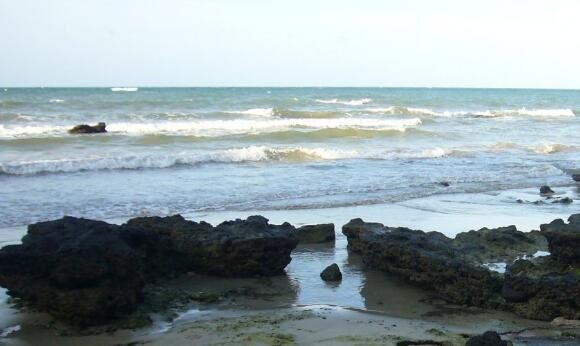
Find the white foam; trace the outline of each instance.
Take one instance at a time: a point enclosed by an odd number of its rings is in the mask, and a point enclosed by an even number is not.
[[[184,152],[176,154],[149,154],[114,156],[96,156],[79,159],[57,159],[0,163],[0,173],[14,175],[29,175],[43,173],[60,173],[84,171],[153,168],[166,168],[181,165],[194,165],[206,163],[274,162],[281,161],[300,162],[330,160],[359,159],[375,159],[390,160],[416,158],[437,158],[449,155],[450,151],[438,148],[415,151],[372,151],[341,150],[328,148],[289,147],[275,148],[264,146],[251,146],[242,148],[235,148],[211,152]]]
[[[153,122],[128,122],[107,124],[107,131],[111,134],[129,134],[133,135],[148,134],[172,134],[211,137],[238,134],[246,134],[267,133],[290,130],[291,129],[312,130],[333,128],[346,129],[389,130],[404,131],[408,128],[421,125],[421,119],[402,119],[339,118],[331,119],[309,118],[298,118],[296,119],[243,119],[221,120],[200,120]],[[49,125],[27,126],[7,126],[0,124],[0,138],[10,138],[66,135],[68,130],[72,126]]]
[[[551,154],[555,153],[571,151],[575,148],[567,145],[554,143],[549,143],[551,144],[541,144],[536,146],[532,148],[532,151],[539,154]]]
[[[253,115],[266,117],[270,117],[274,115],[274,109],[272,108],[253,108],[255,109],[250,109],[242,111],[227,111],[224,113],[232,114]]]
[[[138,91],[138,88],[136,87],[113,87],[112,86],[111,91],[116,92],[120,91],[129,92],[133,92]]]
[[[340,100],[336,98],[332,98],[334,99],[316,99],[315,101],[319,103],[330,104],[339,104],[356,106],[359,105],[363,105],[372,102],[372,99],[368,98],[348,100]]]
[[[464,112],[455,113],[447,111],[442,112],[438,112],[428,108],[406,107],[399,107],[391,106],[389,107],[369,108],[365,110],[372,113],[393,114],[423,115],[443,117],[450,117],[454,115],[463,115]]]
[[[62,99],[51,99],[50,98],[49,103],[63,103],[66,101]]]
[[[474,115],[485,117],[494,117],[517,116],[547,117],[575,117],[575,112],[571,109],[533,109],[521,108],[519,109],[491,110],[480,112],[474,112]]]

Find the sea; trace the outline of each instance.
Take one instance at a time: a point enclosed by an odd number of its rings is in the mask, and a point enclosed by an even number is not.
[[[569,172],[580,168],[580,90],[566,90],[399,88],[140,88],[119,86],[112,88],[0,88],[0,227],[18,226],[68,215],[98,219],[110,219],[149,215],[189,214],[199,212],[226,212],[231,214],[264,210],[313,210],[390,204],[438,195],[450,195],[537,188],[542,185],[573,186]],[[108,133],[84,135],[67,133],[74,125],[106,122]]]

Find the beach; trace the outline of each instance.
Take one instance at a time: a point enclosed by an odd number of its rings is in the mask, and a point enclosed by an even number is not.
[[[354,219],[429,232],[436,231],[450,238],[467,231],[515,225],[522,233],[541,229],[540,225],[578,213],[580,190],[572,175],[580,167],[577,113],[580,109],[577,91],[555,90],[383,88],[13,88],[0,91],[0,246],[19,244],[29,224],[59,219],[66,215],[122,225],[132,218],[179,215],[189,220],[215,225],[260,214],[274,226],[289,222],[293,227],[333,223],[337,240],[329,243],[294,245],[282,274],[243,278],[188,271],[149,286],[143,308],[122,323],[80,330],[10,299],[3,288],[0,299],[0,344],[13,345],[241,345],[310,345],[393,344],[430,340],[431,344],[464,345],[468,337],[493,329],[516,345],[578,345],[578,322],[557,323],[527,319],[512,312],[445,301],[433,290],[409,283],[399,276],[371,267],[365,253],[354,252],[341,228]],[[76,125],[106,122],[106,132],[87,134],[68,133]],[[342,270],[341,282],[324,282],[319,273],[333,262]],[[492,271],[503,270],[512,263],[485,263]],[[554,193],[540,194],[540,186],[549,185]]]
[[[50,338],[50,344],[73,345],[81,343],[89,345],[136,344],[232,344],[262,345],[287,344],[394,344],[402,340],[446,340],[460,345],[466,341],[460,335],[469,335],[491,330],[501,332],[518,344],[535,345],[574,345],[576,341],[561,336],[577,333],[579,326],[557,326],[550,322],[532,321],[509,313],[450,304],[435,298],[430,292],[410,285],[393,276],[366,268],[358,255],[347,251],[346,237],[340,233],[340,225],[355,217],[391,225],[402,225],[428,231],[440,231],[450,236],[469,230],[513,224],[523,231],[537,229],[539,224],[558,218],[566,218],[573,208],[566,206],[555,209],[531,203],[527,205],[514,202],[518,198],[538,200],[536,188],[480,194],[462,194],[431,197],[384,205],[303,211],[259,211],[274,223],[290,222],[296,225],[334,222],[337,226],[337,240],[329,244],[304,244],[295,249],[284,276],[258,279],[236,279],[197,275],[183,277],[170,282],[167,287],[214,294],[221,299],[211,303],[192,301],[174,307],[167,318],[167,312],[157,314],[152,325],[111,332],[97,329],[86,335],[79,335],[42,314],[22,313],[5,303],[2,307],[2,330],[18,327],[15,331],[6,335],[2,341],[10,345],[34,345]],[[338,263],[345,278],[338,284],[324,283],[317,274],[329,263]],[[227,219],[244,218],[257,212],[245,213],[206,213],[202,215],[188,215],[189,218],[217,223]],[[2,233],[11,235],[4,242],[15,243],[26,230],[21,228],[3,229]],[[571,196],[579,195],[576,186],[561,189]],[[121,223],[126,220],[117,219],[110,222]],[[438,205],[438,211],[427,206]]]

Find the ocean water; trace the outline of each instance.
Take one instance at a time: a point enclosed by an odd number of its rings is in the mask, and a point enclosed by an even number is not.
[[[572,185],[568,170],[580,168],[580,90],[532,90],[387,88],[0,88],[0,227],[15,226],[69,215],[105,219],[206,211],[235,211],[327,208],[399,202],[439,194],[496,191],[551,185]],[[108,134],[71,135],[66,130],[77,124],[107,122]],[[450,187],[440,186],[439,182],[450,182]]]

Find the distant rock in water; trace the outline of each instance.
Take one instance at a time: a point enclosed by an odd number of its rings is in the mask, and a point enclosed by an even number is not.
[[[99,123],[93,126],[85,124],[77,125],[70,129],[68,132],[72,134],[89,134],[102,133],[106,133],[106,123],[102,122],[99,122]]]
[[[323,243],[335,241],[335,225],[331,223],[329,224],[308,225],[297,228],[295,233],[298,238],[300,243]]]
[[[339,267],[336,263],[333,263],[333,264],[327,267],[321,272],[320,276],[322,280],[327,281],[335,282],[343,280],[342,279],[342,274]]]
[[[545,195],[547,195],[554,194],[554,192],[549,186],[545,185],[541,187],[540,188],[540,194]]]
[[[572,177],[574,181],[579,182],[580,182],[580,173],[578,174],[573,174]]]
[[[467,342],[465,346],[508,346],[512,345],[511,341],[503,341],[498,333],[494,331],[488,331],[482,334],[470,337]]]
[[[270,225],[267,219],[260,216],[252,216],[247,219],[225,222],[216,227],[204,222],[196,223],[177,216],[162,218],[136,218],[121,226],[109,224],[105,222],[68,217],[57,220],[29,225],[27,234],[20,245],[10,245],[0,249],[0,285],[6,288],[11,296],[20,298],[34,308],[45,311],[72,324],[86,326],[101,324],[126,315],[133,311],[141,301],[145,284],[191,271],[224,276],[269,276],[283,273],[286,265],[291,261],[290,254],[298,242],[293,233],[295,229],[290,224]]]
[[[450,183],[446,181],[440,181],[442,182],[438,182],[437,184],[443,187],[449,187],[450,185]]]

